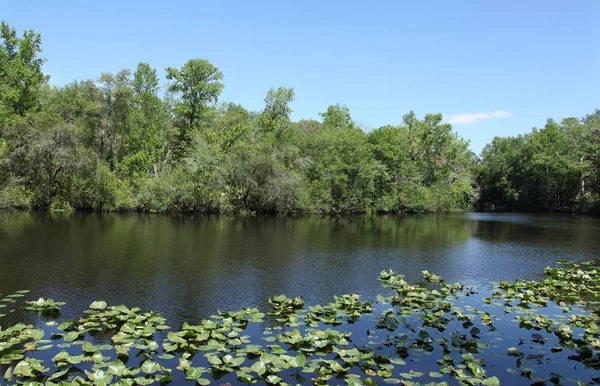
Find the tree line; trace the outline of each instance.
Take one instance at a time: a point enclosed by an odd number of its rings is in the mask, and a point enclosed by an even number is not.
[[[125,69],[115,74],[103,73],[96,79],[75,81],[63,86],[51,86],[43,70],[41,36],[30,29],[19,35],[15,29],[2,21],[0,32],[0,208],[62,209],[128,211],[246,213],[258,212],[295,213],[410,213],[493,206],[515,209],[544,210],[575,206],[592,208],[598,197],[598,149],[598,112],[581,120],[565,120],[561,125],[549,121],[545,128],[517,138],[495,138],[478,157],[468,149],[470,144],[443,122],[442,114],[428,114],[421,119],[410,111],[398,126],[384,126],[365,133],[354,121],[346,105],[331,104],[320,115],[322,120],[290,120],[295,90],[286,87],[270,88],[262,111],[249,111],[239,104],[219,100],[224,87],[222,72],[206,59],[191,59],[179,67],[166,67],[166,87],[161,87],[157,70],[142,61],[133,72]]]
[[[600,214],[600,109],[582,119],[572,118],[563,119],[560,123],[549,119],[542,129],[534,128],[530,133],[513,137],[496,137],[483,149],[474,171],[480,207],[485,208],[493,207],[497,209],[525,211],[558,211]]]

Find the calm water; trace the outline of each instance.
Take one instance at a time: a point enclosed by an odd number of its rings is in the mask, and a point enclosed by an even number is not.
[[[600,253],[600,220],[592,218],[505,214],[485,214],[463,213],[409,217],[386,216],[333,218],[311,217],[295,219],[266,217],[248,218],[122,214],[65,214],[0,212],[0,293],[5,295],[19,289],[32,289],[31,298],[42,296],[68,302],[63,309],[63,316],[77,315],[95,299],[103,299],[112,304],[146,307],[162,313],[174,327],[184,320],[195,323],[219,310],[236,310],[244,306],[265,306],[267,297],[280,293],[290,296],[303,295],[309,304],[330,302],[335,294],[359,293],[368,298],[382,291],[376,276],[381,270],[391,268],[415,280],[424,269],[445,276],[449,281],[488,287],[492,281],[541,278],[545,267],[561,259],[584,260],[598,258]]]

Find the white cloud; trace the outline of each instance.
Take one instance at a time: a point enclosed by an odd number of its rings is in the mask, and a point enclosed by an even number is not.
[[[448,123],[455,124],[471,124],[477,121],[487,119],[508,118],[512,115],[507,111],[499,110],[494,111],[486,112],[466,113],[451,114],[445,117],[445,119]]]

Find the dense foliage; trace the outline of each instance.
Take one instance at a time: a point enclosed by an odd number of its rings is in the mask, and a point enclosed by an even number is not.
[[[573,118],[564,119],[560,124],[550,119],[542,129],[535,129],[530,133],[516,137],[496,138],[483,149],[477,173],[477,182],[480,188],[480,201],[482,206],[493,205],[502,209],[511,210],[574,211],[600,213],[600,109],[580,120]]]
[[[366,133],[355,124],[347,107],[338,104],[327,107],[320,122],[312,120],[290,121],[294,89],[279,87],[268,91],[263,111],[252,112],[235,103],[218,103],[224,86],[220,70],[205,59],[191,59],[179,68],[166,68],[168,84],[161,90],[158,72],[146,63],[140,63],[134,71],[124,70],[116,74],[103,73],[98,79],[78,81],[59,87],[51,87],[42,71],[40,35],[28,30],[20,38],[15,30],[3,22],[0,39],[0,206],[16,208],[218,212],[342,213],[434,211],[470,207],[474,198],[470,171],[472,154],[468,149],[468,143],[453,133],[450,125],[443,124],[441,115],[427,115],[421,120],[412,112],[405,116],[403,124],[396,127],[388,126]]]
[[[347,107],[337,104],[327,107],[321,122],[313,120],[290,121],[294,89],[279,87],[268,91],[263,111],[252,112],[237,104],[218,102],[224,88],[222,71],[205,59],[191,59],[179,68],[166,67],[167,86],[161,90],[158,72],[146,63],[140,63],[133,73],[125,69],[116,74],[103,73],[98,79],[78,81],[59,87],[51,87],[42,71],[41,36],[30,30],[19,37],[16,30],[3,22],[0,31],[0,208],[127,210],[162,212],[266,212],[291,213],[302,212],[327,213],[420,212],[470,208],[476,205],[511,210],[562,210],[599,211],[600,111],[579,120],[570,117],[559,124],[550,120],[543,129],[515,138],[495,138],[477,158],[468,148],[468,143],[443,123],[441,114],[429,114],[420,120],[412,111],[404,116],[400,126],[384,126],[367,133],[355,124]]]

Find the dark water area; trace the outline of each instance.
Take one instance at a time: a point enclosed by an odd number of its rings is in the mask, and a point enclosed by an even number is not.
[[[5,295],[21,289],[31,289],[28,298],[47,297],[68,303],[63,309],[63,317],[76,316],[94,300],[103,299],[109,303],[148,308],[165,316],[174,327],[185,321],[194,323],[217,312],[252,306],[267,307],[266,299],[276,294],[303,295],[307,304],[323,304],[332,301],[334,295],[357,293],[368,299],[383,291],[377,277],[382,269],[391,269],[405,274],[408,280],[416,280],[424,269],[445,277],[448,282],[458,282],[490,289],[493,281],[521,279],[541,279],[545,267],[563,259],[579,261],[598,258],[600,251],[600,220],[594,218],[514,214],[458,213],[403,217],[396,216],[279,218],[275,217],[177,216],[136,214],[48,213],[0,212],[0,293]]]
[[[558,378],[561,384],[600,383],[597,364],[584,365],[577,348],[568,347],[549,331],[544,337],[519,325],[518,316],[547,314],[558,323],[567,323],[572,315],[590,312],[577,307],[568,312],[555,304],[507,311],[501,301],[485,302],[499,280],[542,280],[545,266],[554,266],[558,260],[584,261],[598,258],[600,221],[592,218],[510,214],[456,213],[419,216],[327,217],[278,218],[274,217],[179,216],[125,214],[0,212],[0,329],[22,321],[43,330],[45,339],[31,355],[49,365],[62,348],[74,356],[81,354],[83,340],[97,347],[111,343],[115,331],[82,335],[72,344],[56,344],[67,337],[52,319],[23,310],[24,301],[44,297],[66,302],[57,323],[79,318],[92,302],[101,298],[111,305],[137,306],[160,313],[177,332],[185,321],[196,324],[220,311],[257,306],[265,312],[270,308],[266,300],[275,294],[302,295],[308,305],[331,303],[336,295],[359,293],[363,300],[374,300],[377,294],[392,294],[377,279],[381,270],[392,269],[405,275],[409,281],[420,281],[423,269],[444,276],[447,282],[478,286],[455,299],[445,328],[424,328],[416,314],[396,319],[399,324],[389,331],[378,324],[391,304],[377,300],[373,312],[338,328],[351,334],[352,346],[398,361],[395,343],[400,338],[412,343],[409,355],[393,369],[392,376],[411,379],[410,371],[420,372],[419,381],[445,381],[456,385],[457,378],[439,373],[442,341],[478,338],[478,356],[487,377],[497,377],[502,384],[521,385],[555,383]],[[263,345],[279,331],[292,331],[293,325],[283,326],[270,314],[262,321],[242,329],[251,342]],[[115,356],[110,345],[103,348],[106,362],[73,365],[67,378],[108,366]],[[237,372],[205,374],[206,383],[240,384]],[[312,384],[313,374],[286,370],[280,374],[287,383]],[[158,352],[124,359],[128,366],[141,366],[145,357],[159,359]],[[172,384],[193,384],[184,371],[173,371]],[[11,372],[15,362],[2,361],[8,355],[5,349],[0,358],[0,373]],[[435,342],[429,351],[417,346],[424,332]],[[477,335],[459,314],[467,314],[480,329],[481,339]],[[195,355],[192,365],[210,367],[205,355]],[[451,348],[458,367],[464,351],[461,345]],[[326,383],[345,384],[347,374],[341,372]],[[167,368],[177,368],[180,358],[176,357],[160,362]],[[169,336],[159,331],[154,336],[157,348]],[[348,373],[365,379],[364,369],[354,366]],[[484,324],[481,312],[490,312],[494,326]],[[20,297],[4,296],[26,288],[32,291]],[[516,347],[525,352],[519,358],[506,354]],[[584,331],[577,326],[573,333],[580,338]],[[336,352],[329,352],[324,358],[336,360]],[[309,327],[297,325],[304,335],[309,333]],[[41,351],[41,345],[50,343],[52,347]],[[289,354],[296,355],[298,351],[290,346]],[[60,369],[51,365],[49,375]],[[322,323],[320,329],[332,327]]]

